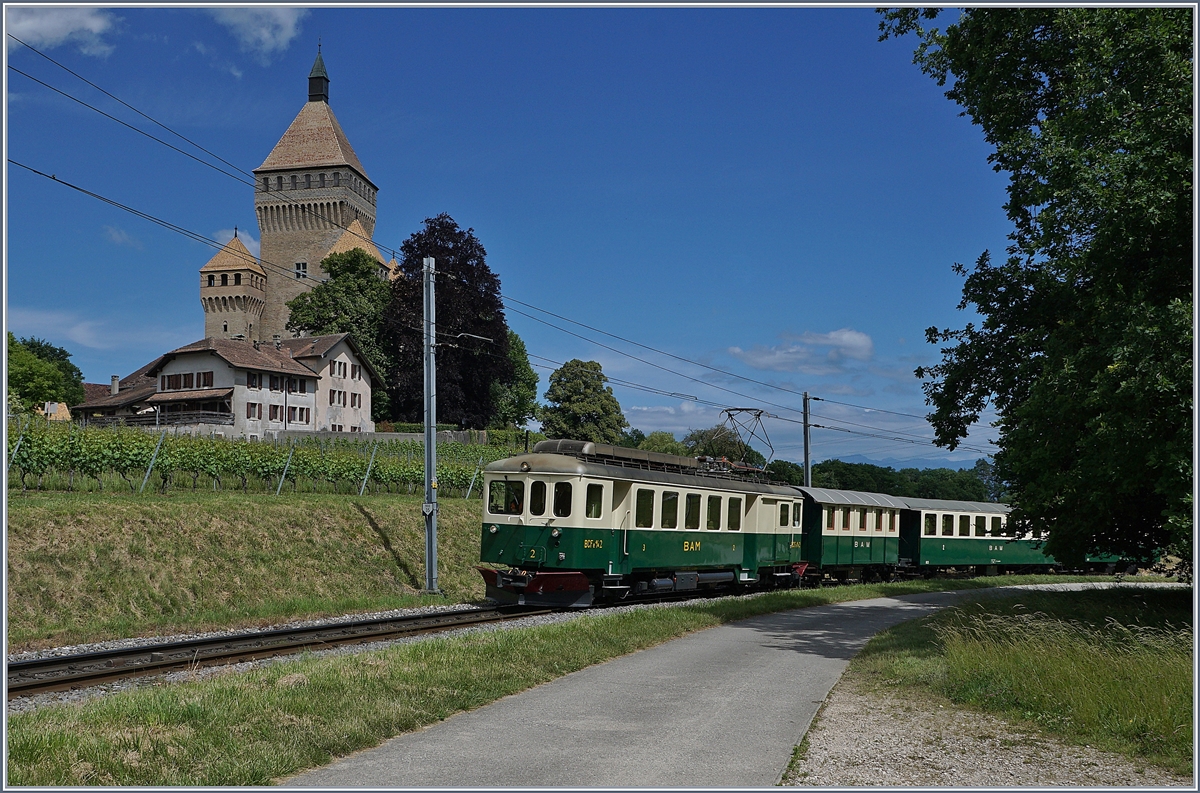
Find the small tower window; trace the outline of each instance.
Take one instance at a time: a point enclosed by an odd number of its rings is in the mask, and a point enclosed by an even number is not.
[[[221,285],[223,286],[227,286],[228,284],[228,274],[222,274],[221,277]]]
[[[224,321],[223,326],[223,332],[228,332],[228,323]]]
[[[340,187],[340,172],[335,172],[333,175],[333,187]]]
[[[262,177],[263,191],[268,193],[270,189],[269,181],[269,177]]]
[[[296,191],[297,187],[297,176],[292,174],[291,179],[291,189]]]
[[[242,278],[240,273],[234,273],[234,285],[241,285]]]
[[[324,173],[319,175],[319,185],[322,189],[326,186],[326,178]]]
[[[283,178],[281,174],[276,177],[276,190],[283,190]]]
[[[305,174],[305,188],[310,190],[311,186],[311,174]]]
[[[207,278],[207,284],[210,288],[215,285],[215,276],[211,274]]]
[[[307,262],[295,262],[295,278],[300,279],[307,278]]]

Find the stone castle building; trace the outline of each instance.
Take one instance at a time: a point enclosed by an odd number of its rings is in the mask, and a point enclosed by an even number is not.
[[[271,342],[297,335],[285,328],[290,315],[286,304],[325,276],[319,264],[328,254],[363,248],[379,262],[381,278],[393,277],[398,268],[394,260],[386,265],[371,239],[375,227],[377,186],[370,180],[329,105],[329,78],[319,51],[308,79],[308,100],[262,164],[256,170],[255,207],[261,242],[260,257],[257,261],[236,236],[201,269],[200,297],[205,314],[205,337]]]

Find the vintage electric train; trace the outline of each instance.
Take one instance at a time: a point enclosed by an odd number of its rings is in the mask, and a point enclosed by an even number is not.
[[[568,439],[538,442],[532,453],[501,460],[486,466],[480,571],[487,585],[487,596],[498,602],[584,608],[596,602],[700,590],[766,588],[847,580],[876,581],[907,575],[929,575],[949,569],[988,573],[1048,571],[1060,567],[1042,552],[1040,539],[1017,539],[1006,531],[1007,506],[1000,504],[910,498],[772,483],[724,461],[682,457]],[[1116,559],[1088,559],[1089,569],[1111,569]]]

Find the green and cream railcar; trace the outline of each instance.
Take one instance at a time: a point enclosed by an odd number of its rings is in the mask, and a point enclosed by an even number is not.
[[[703,460],[576,441],[544,441],[530,453],[491,463],[484,471],[485,502],[481,540],[481,562],[497,567],[480,566],[489,597],[504,602],[583,607],[598,599],[619,599],[631,594],[651,594],[711,588],[795,582],[802,535],[802,497],[794,488],[764,483],[707,469]]]
[[[1044,553],[1044,538],[1016,538],[1007,528],[1008,505],[996,503],[910,498],[904,498],[906,508],[901,515],[901,564],[925,571],[943,568],[970,569],[995,572],[1036,569],[1052,569],[1056,561]]]
[[[899,559],[900,514],[905,505],[902,499],[882,494],[821,488],[801,487],[805,502],[802,547],[802,559],[807,562],[806,577],[813,580],[830,577],[840,581],[851,579],[877,581],[891,578]]]

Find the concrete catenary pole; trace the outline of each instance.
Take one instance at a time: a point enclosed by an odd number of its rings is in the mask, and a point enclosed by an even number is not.
[[[426,256],[423,260],[424,326],[424,435],[425,457],[425,500],[423,507],[426,524],[426,590],[431,593],[438,593],[437,562],[437,528],[436,431],[436,333],[434,271],[435,259]]]
[[[809,395],[807,391],[803,393],[803,417],[804,447],[804,487],[811,487],[810,443],[809,406]]]

